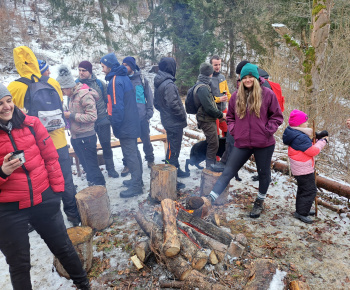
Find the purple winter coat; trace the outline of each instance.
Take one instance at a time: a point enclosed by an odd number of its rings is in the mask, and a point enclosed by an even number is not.
[[[235,109],[236,105],[237,91],[233,93],[230,99],[228,108],[227,117],[228,130],[234,138],[235,142],[235,147],[240,148],[264,148],[275,144],[274,134],[283,121],[283,115],[276,97],[273,91],[265,87],[261,87],[262,91],[262,105],[260,111],[260,119],[253,113],[247,112],[244,118],[240,119],[237,114]]]

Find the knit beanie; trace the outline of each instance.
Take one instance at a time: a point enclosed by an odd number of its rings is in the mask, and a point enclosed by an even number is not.
[[[59,74],[56,80],[58,81],[62,89],[66,89],[75,87],[76,84],[70,70],[69,69],[66,65],[61,65],[58,70],[58,74]]]
[[[11,94],[8,89],[4,85],[0,83],[0,100],[5,97],[7,96],[11,96]]]
[[[134,57],[129,56],[123,59],[123,63],[125,63],[130,67],[132,71],[140,70],[138,66],[136,65],[136,61]]]
[[[82,68],[87,70],[91,75],[92,73],[92,64],[88,61],[83,61],[79,64],[78,68]]]
[[[290,114],[289,120],[288,121],[290,126],[295,127],[296,127],[304,123],[308,120],[308,115],[302,111],[297,110],[293,110]]]
[[[102,63],[108,67],[111,68],[112,68],[114,64],[115,65],[118,67],[120,66],[120,64],[117,59],[117,58],[114,53],[110,53],[106,55],[101,58],[100,63]]]
[[[250,62],[246,60],[244,60],[242,61],[237,65],[236,70],[236,74],[239,74],[240,76],[242,68],[248,63]]]
[[[258,67],[256,65],[249,63],[248,63],[243,66],[243,67],[240,74],[240,80],[242,80],[245,76],[250,75],[254,77],[258,80],[259,80],[259,78]]]
[[[46,61],[42,60],[40,60],[38,59],[39,68],[42,75],[48,68],[49,68],[49,66]]]
[[[199,70],[200,74],[207,76],[211,76],[209,75],[213,74],[214,70],[212,65],[208,63],[202,63]]]

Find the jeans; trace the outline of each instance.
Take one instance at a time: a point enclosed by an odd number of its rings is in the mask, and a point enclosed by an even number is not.
[[[77,156],[78,156],[79,160],[83,167],[87,175],[87,180],[97,185],[105,185],[105,180],[98,165],[96,146],[97,140],[96,133],[94,135],[82,138],[71,139],[71,143]]]
[[[305,175],[295,176],[295,177],[297,181],[298,189],[297,187],[296,206],[296,212],[301,215],[306,216],[308,215],[312,206],[312,204],[316,196],[317,190],[315,182],[315,178],[314,173],[312,173]]]
[[[172,129],[165,128],[167,134],[167,138],[168,146],[166,156],[166,163],[169,164],[173,165],[177,168],[179,168],[179,162],[178,160],[181,149],[181,146],[183,134],[183,128],[170,128]]]
[[[69,155],[68,147],[66,145],[65,147],[58,149],[57,150],[59,157],[59,161],[64,179],[65,183],[65,189],[63,193],[62,194],[62,199],[64,207],[64,211],[68,217],[75,217],[79,216],[79,214],[76,203],[75,197],[76,193],[76,189],[74,185],[73,180]]]
[[[129,138],[121,138],[120,141],[121,149],[127,165],[130,171],[131,175],[131,180],[133,180],[132,185],[134,187],[141,187],[142,181],[142,161],[140,153],[137,146],[137,139]]]
[[[49,188],[43,192],[43,202],[33,207],[19,210],[10,207],[11,203],[0,205],[0,250],[4,255],[9,268],[13,289],[18,290],[28,290],[32,289],[30,278],[30,270],[31,266],[30,259],[30,248],[28,232],[28,223],[30,223],[47,245],[52,253],[57,257],[75,284],[84,283],[87,279],[86,273],[82,266],[81,262],[68,236],[60,208],[61,197]]]
[[[221,194],[229,183],[232,178],[237,174],[239,170],[246,162],[253,153],[255,158],[259,179],[259,192],[260,198],[264,198],[267,192],[271,178],[271,161],[274,150],[275,145],[271,145],[271,146],[263,148],[240,148],[234,147],[230,154],[224,170],[222,174],[218,179],[213,188],[213,191],[217,194]]]

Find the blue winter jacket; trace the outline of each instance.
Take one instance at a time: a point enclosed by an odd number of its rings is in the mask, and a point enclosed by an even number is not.
[[[108,98],[108,113],[111,117],[110,119],[114,134],[118,139],[127,138],[135,138],[140,137],[140,124],[134,89],[132,84],[127,74],[127,68],[117,63],[111,67],[111,72],[106,75],[105,79],[109,82],[107,90]]]

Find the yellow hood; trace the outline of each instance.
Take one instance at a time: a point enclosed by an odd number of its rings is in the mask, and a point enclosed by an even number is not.
[[[38,62],[36,57],[30,48],[29,48],[25,46],[22,46],[14,48],[13,53],[14,60],[16,68],[18,72],[21,77],[25,77],[30,79],[32,75],[33,74],[40,78],[42,76],[41,75]]]

